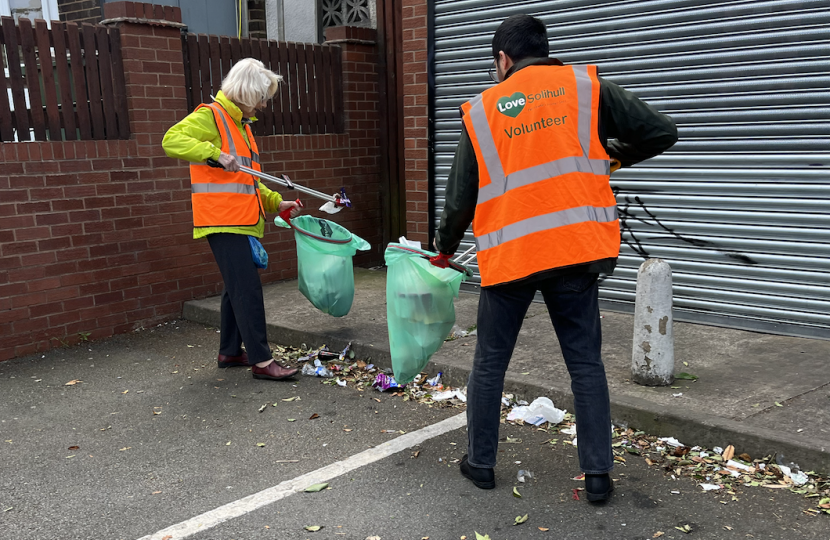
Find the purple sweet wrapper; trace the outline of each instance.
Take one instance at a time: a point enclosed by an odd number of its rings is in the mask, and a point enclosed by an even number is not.
[[[383,373],[379,373],[376,377],[375,381],[373,382],[372,386],[382,392],[389,389],[394,388],[402,388],[405,386],[399,384],[395,381],[394,377]]]

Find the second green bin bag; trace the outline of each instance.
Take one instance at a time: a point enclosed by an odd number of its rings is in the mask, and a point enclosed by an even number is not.
[[[302,215],[292,219],[290,226],[281,218],[276,218],[275,224],[282,227],[292,227],[295,232],[298,260],[298,279],[300,292],[319,310],[335,317],[345,316],[350,310],[354,296],[354,275],[352,258],[358,250],[364,251],[370,249],[370,244],[335,222],[306,215]]]
[[[387,318],[392,364],[395,380],[402,385],[410,382],[423,370],[430,358],[441,346],[450,333],[455,322],[454,298],[458,297],[460,285],[467,275],[452,268],[440,268],[431,264],[427,258],[437,254],[393,243],[386,248],[385,257],[387,268]]]

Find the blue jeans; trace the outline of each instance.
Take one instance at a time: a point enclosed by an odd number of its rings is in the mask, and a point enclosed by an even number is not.
[[[602,474],[613,470],[609,392],[601,355],[601,328],[598,301],[597,274],[579,273],[552,277],[542,281],[526,284],[512,284],[482,288],[478,311],[478,337],[473,366],[468,383],[467,417],[468,421],[468,462],[472,467],[491,468],[496,465],[501,400],[506,372],[525,316],[537,290],[543,294],[570,376],[576,417],[579,461],[582,471],[589,474]]]

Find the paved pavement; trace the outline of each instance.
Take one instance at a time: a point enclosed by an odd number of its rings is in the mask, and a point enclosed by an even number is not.
[[[676,436],[683,442],[711,447],[730,445],[753,456],[777,453],[807,469],[830,471],[830,371],[827,367],[830,356],[830,341],[780,336],[685,323],[674,323],[676,371],[698,375],[698,381],[677,381],[674,388],[643,387],[629,381],[633,333],[633,315],[603,312],[603,354],[611,390],[613,420],[661,436]],[[270,340],[287,344],[326,344],[339,349],[351,341],[358,355],[371,356],[378,365],[391,366],[386,323],[385,271],[355,269],[356,295],[350,314],[339,319],[320,313],[300,294],[295,281],[265,286],[265,297]],[[558,407],[572,410],[569,380],[557,341],[543,304],[534,304],[529,311],[508,371],[506,388],[530,399],[546,394]],[[463,385],[472,363],[475,337],[448,342],[436,353],[427,369],[432,372],[443,371],[455,385]],[[219,325],[219,297],[186,303],[183,317],[206,324]],[[476,324],[477,295],[463,293],[456,302],[457,324],[464,329]]]
[[[816,502],[782,490],[736,487],[736,494],[704,492],[690,478],[678,478],[633,456],[614,470],[618,489],[610,504],[597,507],[572,497],[578,467],[573,446],[547,444],[551,435],[528,426],[504,425],[494,491],[479,490],[458,474],[456,462],[465,451],[462,409],[409,402],[385,393],[326,385],[312,376],[281,382],[254,380],[245,368],[219,370],[214,363],[218,338],[215,327],[188,321],[178,321],[131,334],[0,363],[0,538],[14,540],[88,539],[301,540],[326,539],[475,539],[475,531],[492,539],[619,539],[684,538],[827,539],[827,515],[809,516],[802,513]],[[331,488],[314,494],[301,492],[315,477],[329,483]],[[536,477],[526,484],[515,481],[518,469],[532,470]],[[470,342],[447,343],[466,355]],[[546,352],[534,360],[556,364]],[[516,516],[529,516],[526,523],[513,526]],[[320,532],[308,532],[305,526],[322,526]],[[688,534],[674,528],[688,526]]]

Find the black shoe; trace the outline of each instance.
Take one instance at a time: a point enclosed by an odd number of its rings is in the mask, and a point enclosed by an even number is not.
[[[604,474],[594,475],[585,474],[585,483],[587,495],[587,500],[590,502],[603,502],[609,500],[614,489],[613,481],[608,473]]]
[[[473,482],[476,487],[483,489],[491,489],[495,488],[494,471],[492,468],[479,468],[469,465],[468,460],[468,456],[464,455],[461,460],[460,465],[460,470],[462,475]]]

